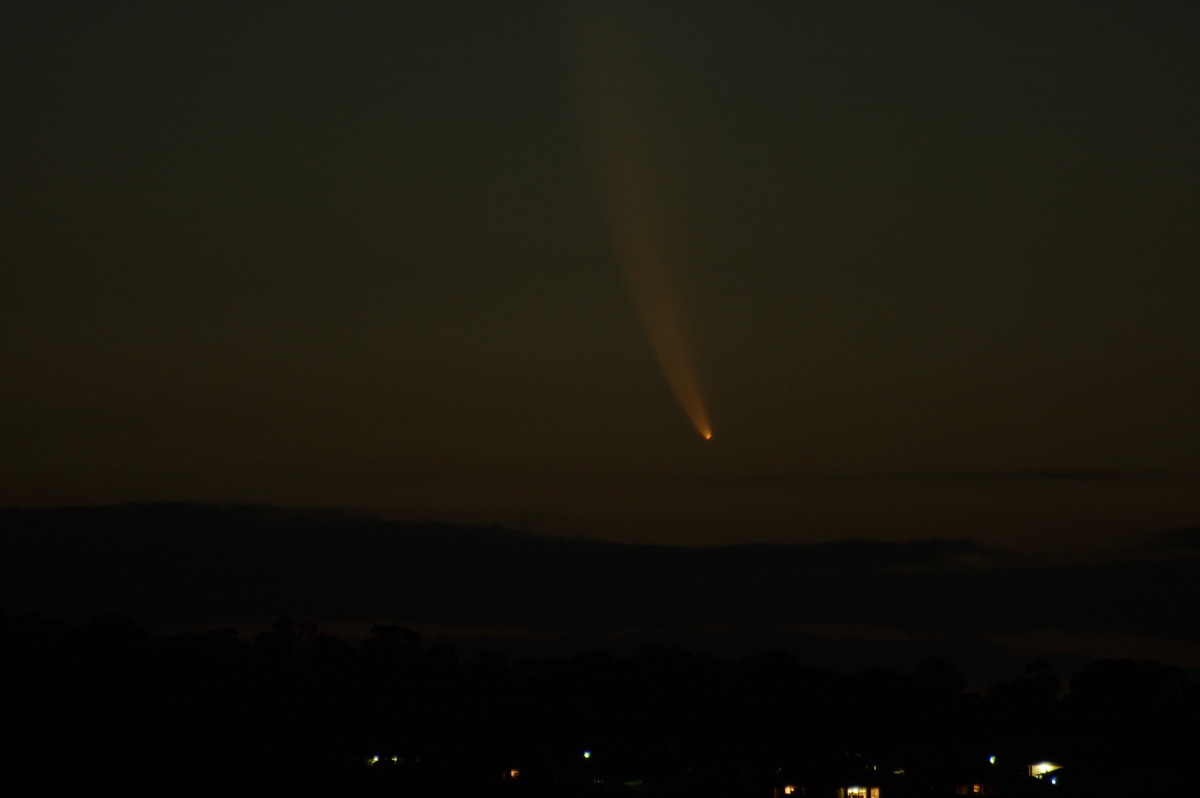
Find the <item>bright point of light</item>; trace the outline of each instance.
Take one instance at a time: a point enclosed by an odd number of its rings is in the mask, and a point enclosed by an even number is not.
[[[587,750],[583,751],[583,758],[588,759],[590,759],[592,755],[590,751],[591,750]]]
[[[707,440],[711,440],[712,438],[712,432],[710,431],[705,431],[703,434],[704,439]]]
[[[1048,761],[1038,763],[1029,765],[1030,775],[1037,778],[1043,777],[1044,775],[1060,768],[1062,766]]]
[[[988,757],[988,763],[994,765],[996,762],[996,755],[992,755]]]

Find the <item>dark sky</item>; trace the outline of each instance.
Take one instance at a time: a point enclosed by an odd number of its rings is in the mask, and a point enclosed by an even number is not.
[[[849,537],[896,541],[946,537],[1017,550],[1090,549],[1200,521],[1200,6],[1193,2],[661,2],[586,8],[559,2],[254,3],[42,2],[6,3],[0,13],[0,264],[0,504],[24,506],[169,500],[358,508],[396,518],[501,523],[542,531],[637,543],[819,542]],[[697,436],[659,367],[637,281],[646,240],[670,255],[662,279],[715,436]]]

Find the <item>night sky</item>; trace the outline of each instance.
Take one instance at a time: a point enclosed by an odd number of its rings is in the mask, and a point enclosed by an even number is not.
[[[42,2],[6,3],[0,15],[2,106],[0,249],[0,504],[23,507],[173,501],[348,509],[400,520],[504,525],[524,531],[624,543],[686,545],[952,539],[1025,555],[1089,557],[1200,523],[1200,6],[1193,2],[661,2],[594,6],[554,2],[249,3]],[[704,440],[677,394],[698,395],[714,437]],[[670,370],[688,359],[687,380]]]

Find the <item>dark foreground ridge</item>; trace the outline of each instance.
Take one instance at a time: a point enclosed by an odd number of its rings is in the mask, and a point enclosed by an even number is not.
[[[1200,690],[1181,670],[1151,662],[1098,660],[1071,677],[1066,692],[1056,675],[1040,666],[978,694],[964,691],[962,678],[944,661],[930,658],[909,674],[874,669],[844,676],[808,666],[783,652],[727,660],[676,648],[648,647],[626,659],[595,651],[564,659],[506,659],[487,653],[464,661],[448,646],[427,647],[418,634],[399,626],[379,626],[359,645],[320,632],[316,625],[283,619],[249,639],[227,630],[167,635],[148,634],[129,618],[102,615],[80,625],[0,613],[0,660],[4,689],[0,715],[15,739],[5,746],[3,777],[11,793],[31,775],[46,795],[89,791],[173,795],[235,794],[605,796],[706,796],[868,798],[969,795],[1195,795],[1200,757]]]
[[[1191,668],[1200,637],[1200,528],[1161,533],[1100,557],[1039,562],[964,539],[838,540],[782,545],[699,547],[641,545],[530,535],[503,528],[393,522],[342,512],[196,504],[144,504],[121,506],[0,510],[0,605],[12,612],[40,612],[77,622],[97,614],[126,615],[159,632],[229,627],[256,629],[284,616],[315,619],[326,629],[361,636],[375,623],[397,623],[425,633],[469,634],[526,635],[522,650],[498,640],[484,644],[513,655],[565,656],[594,647],[627,656],[644,644],[672,644],[734,657],[777,649],[795,651],[804,661],[832,670],[858,670],[871,665],[905,671],[931,653],[956,664],[973,684],[987,684],[1043,659],[1070,673],[1098,656],[1147,658]],[[527,648],[535,641],[567,641],[559,647]],[[826,629],[874,631],[824,635]]]

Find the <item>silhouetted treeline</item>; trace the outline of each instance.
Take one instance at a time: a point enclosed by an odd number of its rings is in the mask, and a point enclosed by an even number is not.
[[[957,664],[974,683],[1005,678],[1027,664],[1027,657],[996,641],[1060,629],[1091,636],[1150,639],[1167,660],[1187,661],[1200,640],[1200,529],[1174,530],[1097,559],[1039,562],[965,539],[857,540],[702,547],[641,545],[527,534],[506,528],[397,522],[337,511],[302,511],[273,507],[165,503],[98,507],[0,508],[0,606],[78,619],[99,612],[129,615],[156,629],[191,629],[292,616],[330,619],[399,618],[419,628],[518,628],[548,640],[571,634],[580,645],[538,649],[542,656],[604,646],[617,635],[651,644],[668,635],[694,649],[738,656],[777,648],[802,652],[806,660],[840,672],[865,663],[904,669],[931,652]],[[1065,645],[1052,644],[1035,656],[1076,670],[1088,660]],[[888,639],[839,639],[805,630],[841,627],[883,629]],[[870,590],[848,590],[847,585],[870,585]]]
[[[1044,665],[980,693],[964,692],[964,681],[948,663],[930,658],[910,673],[870,670],[846,676],[809,667],[788,653],[771,652],[732,661],[676,648],[648,647],[622,660],[597,651],[565,659],[507,659],[487,652],[462,660],[447,646],[428,646],[410,629],[384,625],[358,645],[323,633],[313,624],[284,619],[249,639],[228,630],[153,636],[125,617],[100,616],[76,627],[34,615],[0,614],[0,665],[4,688],[0,714],[16,739],[5,749],[6,779],[33,772],[47,791],[81,781],[123,790],[170,782],[174,793],[270,783],[292,788],[390,789],[402,781],[410,793],[437,792],[452,782],[472,791],[549,792],[645,791],[659,783],[678,793],[732,792],[769,798],[787,779],[834,779],[833,772],[890,773],[903,769],[910,782],[932,783],[996,757],[1012,773],[1042,759],[1066,765],[1059,793],[1130,795],[1195,785],[1194,763],[1200,760],[1200,692],[1181,670],[1151,662],[1098,660],[1063,683]]]

